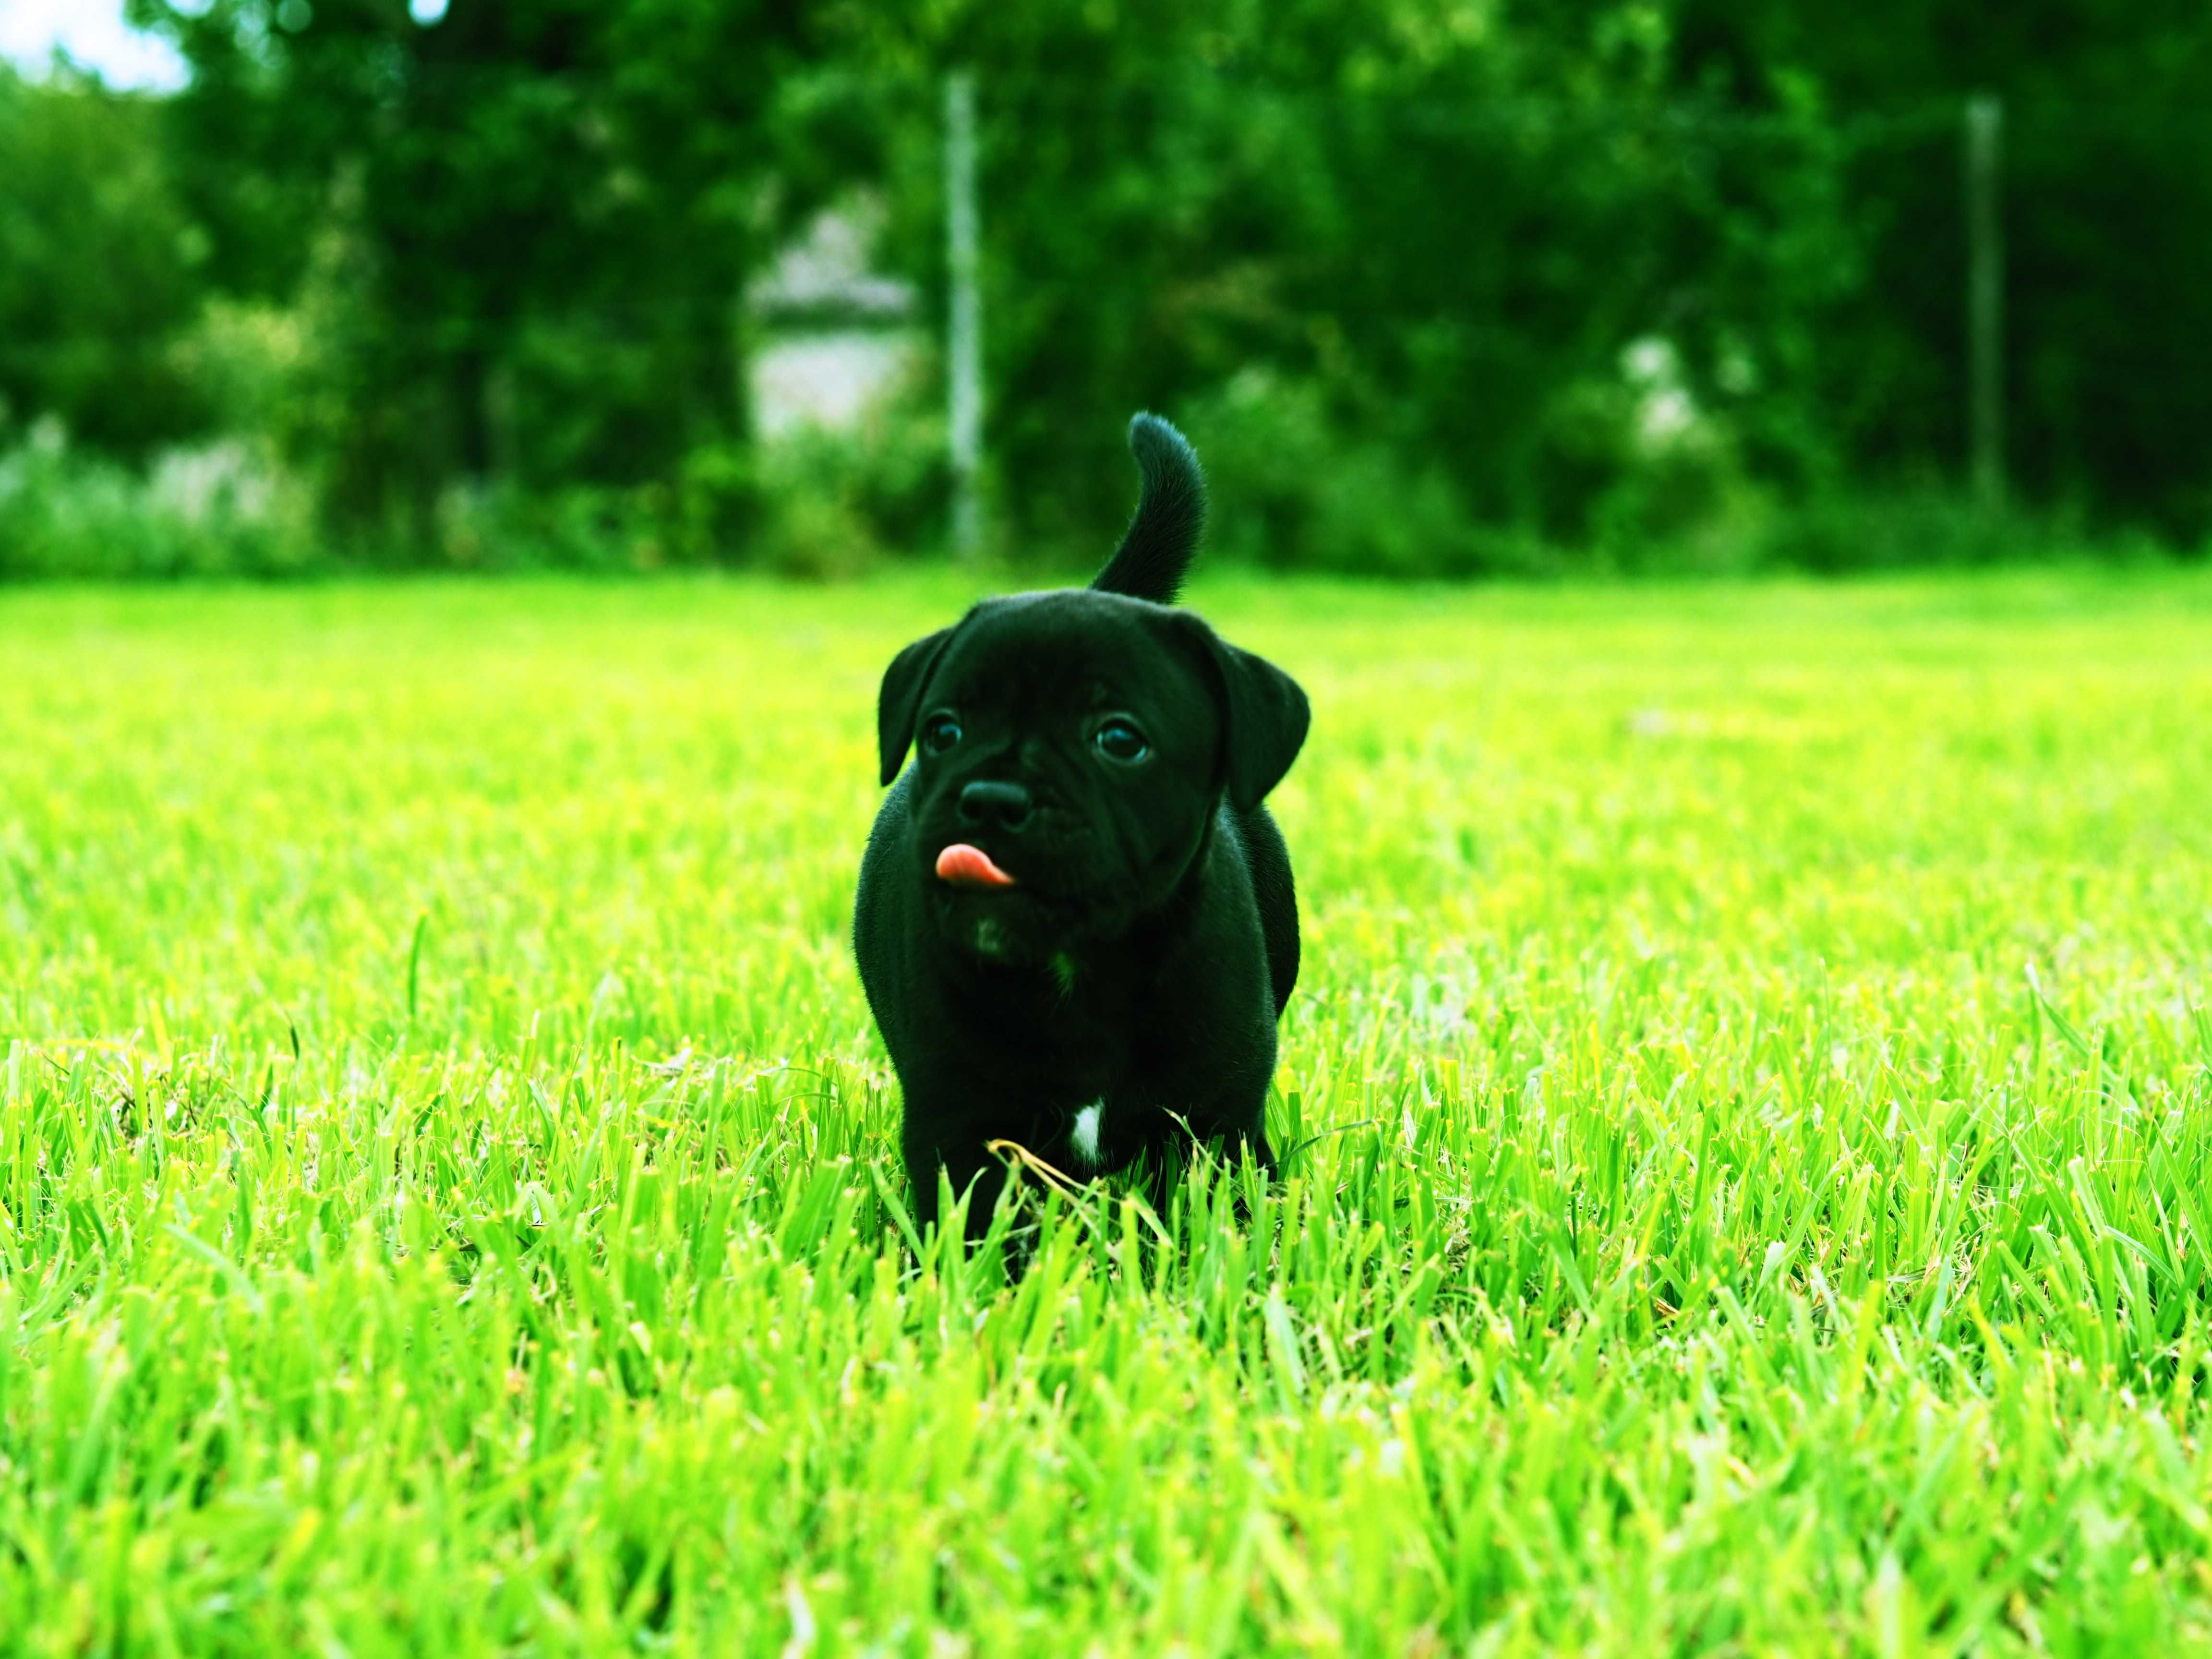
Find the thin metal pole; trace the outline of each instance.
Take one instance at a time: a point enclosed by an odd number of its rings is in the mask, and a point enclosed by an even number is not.
[[[965,70],[947,74],[945,83],[944,125],[949,288],[948,357],[950,455],[954,477],[952,539],[957,554],[964,560],[978,556],[985,538],[981,489],[982,391],[974,76]]]
[[[2002,506],[2005,493],[2003,410],[2003,325],[2004,254],[2000,202],[2002,108],[1994,95],[1978,94],[1966,103],[1964,132],[1964,182],[1969,247],[1967,306],[1970,386],[1970,445],[1972,487],[1977,501],[1991,508]]]

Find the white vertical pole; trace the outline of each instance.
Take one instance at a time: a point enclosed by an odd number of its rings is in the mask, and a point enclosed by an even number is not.
[[[982,393],[974,76],[963,69],[945,76],[944,118],[949,300],[947,354],[949,392],[948,428],[954,487],[952,538],[956,553],[964,560],[978,556],[985,538],[979,481],[981,454]]]
[[[1964,134],[1964,179],[1969,248],[1967,307],[1970,387],[1970,445],[1972,486],[1977,500],[1986,507],[2001,507],[2005,491],[2002,375],[2002,324],[2004,259],[2000,201],[2002,105],[1995,95],[1977,94],[1966,103]]]

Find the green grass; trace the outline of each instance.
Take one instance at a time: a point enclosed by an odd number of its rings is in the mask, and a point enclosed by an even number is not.
[[[1197,603],[1310,688],[1316,735],[1276,802],[1300,869],[1309,945],[1272,1115],[1291,1178],[1240,1226],[1231,1175],[1200,1170],[1169,1217],[1170,1246],[1116,1194],[1052,1201],[1029,1274],[901,1243],[895,1096],[844,944],[853,873],[875,800],[871,710],[881,665],[963,597],[942,580],[818,592],[732,582],[0,594],[0,1646],[11,1652],[1169,1654],[2181,1653],[2211,1644],[2212,580],[2062,574],[1862,585],[1407,592],[1217,583]]]

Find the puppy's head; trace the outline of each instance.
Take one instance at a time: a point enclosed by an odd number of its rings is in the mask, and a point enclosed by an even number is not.
[[[890,784],[914,750],[908,856],[938,931],[953,946],[990,962],[1042,968],[1092,943],[1118,939],[1172,901],[1205,845],[1223,798],[1242,811],[1255,806],[1290,767],[1308,730],[1309,704],[1298,686],[1273,665],[1225,643],[1194,615],[1119,594],[1071,589],[986,601],[957,624],[908,646],[886,671],[878,706],[883,782]],[[981,859],[945,854],[946,848],[974,848]]]

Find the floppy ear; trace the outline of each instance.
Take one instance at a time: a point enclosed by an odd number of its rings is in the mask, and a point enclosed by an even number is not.
[[[912,739],[920,702],[937,659],[955,629],[947,628],[913,642],[897,653],[885,672],[879,691],[878,715],[881,783],[887,787],[897,778]]]
[[[1208,630],[1210,646],[1221,687],[1227,792],[1231,804],[1240,813],[1253,811],[1287,772],[1300,750],[1310,726],[1310,703],[1302,689],[1285,672],[1263,659],[1224,642]]]

